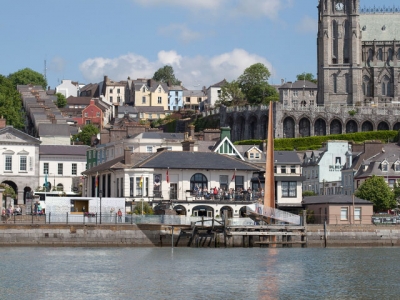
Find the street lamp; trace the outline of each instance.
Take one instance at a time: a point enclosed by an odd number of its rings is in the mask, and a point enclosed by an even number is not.
[[[100,225],[102,222],[102,218],[101,214],[102,208],[102,190],[99,190],[100,205]]]

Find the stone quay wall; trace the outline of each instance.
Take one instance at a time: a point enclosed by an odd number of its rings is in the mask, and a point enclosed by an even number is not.
[[[307,243],[308,247],[325,247],[325,235],[326,237],[326,247],[379,247],[400,246],[400,225],[327,225],[326,230],[325,230],[323,225],[307,225]]]

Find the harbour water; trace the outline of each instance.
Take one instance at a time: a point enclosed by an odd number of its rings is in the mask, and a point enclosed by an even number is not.
[[[0,281],[0,299],[203,299],[400,299],[399,273],[400,249],[396,248],[261,248],[246,249],[242,248],[220,249],[172,248],[72,248],[11,247],[0,249],[1,264]]]

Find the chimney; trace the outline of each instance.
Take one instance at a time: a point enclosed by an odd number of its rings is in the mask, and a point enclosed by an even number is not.
[[[194,125],[190,125],[188,126],[190,130],[190,136],[193,140],[194,139],[195,127]]]
[[[0,129],[2,129],[6,127],[6,119],[3,118],[3,115],[0,120]]]
[[[188,132],[185,132],[184,135],[184,139],[185,141],[188,140]]]
[[[193,140],[188,140],[190,139],[182,141],[182,151],[194,152],[194,145],[195,141]]]
[[[127,146],[124,150],[124,157],[125,165],[130,165],[132,163],[131,156],[131,151]]]

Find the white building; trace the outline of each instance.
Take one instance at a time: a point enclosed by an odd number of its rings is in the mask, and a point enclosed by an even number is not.
[[[56,88],[56,93],[58,93],[62,94],[67,98],[71,96],[76,97],[78,96],[80,87],[78,83],[71,80],[62,80],[60,86],[59,84]]]

